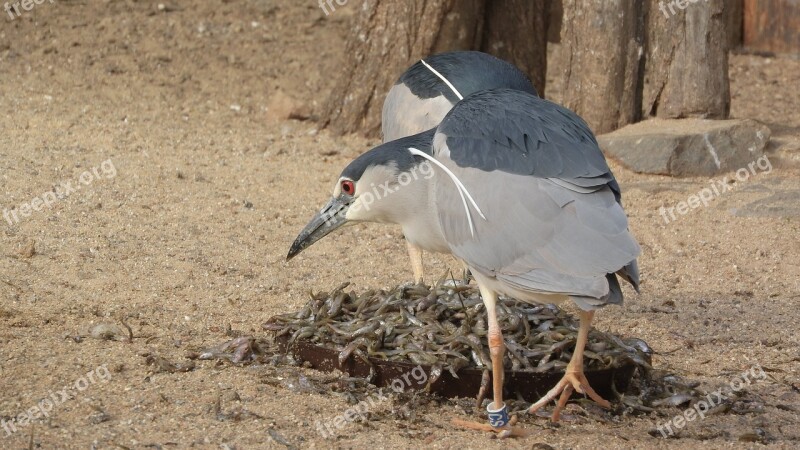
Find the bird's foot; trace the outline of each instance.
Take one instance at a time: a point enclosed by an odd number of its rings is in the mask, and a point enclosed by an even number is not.
[[[570,370],[568,369],[563,378],[558,382],[556,386],[552,389],[543,397],[529,408],[528,413],[534,413],[548,403],[559,397],[558,401],[551,417],[552,422],[558,422],[562,411],[573,392],[576,391],[581,394],[588,395],[591,399],[604,408],[610,408],[610,403],[606,400],[599,396],[589,384],[582,370]]]
[[[514,426],[517,422],[517,416],[511,416],[508,424],[502,427],[494,427],[489,424],[463,420],[454,417],[451,422],[455,426],[471,430],[495,433],[495,438],[502,439],[512,437],[523,437],[528,436],[531,432],[521,427]]]

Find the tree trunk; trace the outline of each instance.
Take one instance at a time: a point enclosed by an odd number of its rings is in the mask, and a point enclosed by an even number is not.
[[[711,0],[700,2],[689,2],[683,10],[660,0],[647,0],[646,70],[644,78],[642,112],[644,116],[654,116],[664,118],[676,118],[693,117],[723,119],[728,117],[730,108],[730,97],[728,73],[728,59],[729,37],[726,28],[725,0]]]
[[[382,104],[389,89],[397,79],[412,63],[431,54],[457,50],[482,50],[515,64],[529,76],[539,92],[543,94],[545,87],[547,32],[552,0],[365,0],[346,48],[347,59],[337,84],[322,111],[323,124],[339,135],[359,131],[375,136],[379,130]]]
[[[561,32],[564,12],[563,9],[563,0],[550,0],[550,9],[547,27],[548,38],[548,42],[553,43],[561,43]]]
[[[800,53],[800,2],[792,0],[772,0],[766,1],[746,0],[743,7],[744,25],[744,44],[748,49],[763,52],[790,53]]]
[[[562,49],[566,66],[563,73],[563,103],[583,117],[597,134],[604,133],[637,121],[640,117],[640,81],[642,58],[643,17],[641,0],[563,0]]]
[[[540,96],[544,97],[547,63],[547,41],[549,17],[551,12],[551,0],[496,0],[488,2],[486,9],[486,20],[484,36],[481,50],[497,57],[514,63],[529,77],[536,88]]]
[[[730,50],[739,48],[743,45],[744,22],[744,0],[729,0],[725,2],[725,18],[728,37],[728,49]]]
[[[545,90],[547,31],[551,21],[563,10],[561,60],[566,61],[563,73],[563,103],[586,119],[596,133],[605,133],[650,116],[669,118],[692,117],[727,118],[730,106],[727,54],[732,33],[730,24],[736,24],[738,0],[727,6],[724,0],[689,1],[631,0],[364,0],[351,37],[346,46],[347,59],[336,87],[324,107],[323,125],[340,134],[361,131],[374,136],[379,129],[382,105],[389,88],[410,64],[430,54],[455,50],[480,49],[512,62],[526,72],[541,94]]]
[[[410,64],[432,53],[476,48],[481,37],[484,0],[365,0],[358,17],[351,37],[346,46],[346,61],[336,86],[323,109],[324,126],[328,126],[334,133],[341,134],[361,131],[374,136],[380,128],[381,110],[384,99],[389,89]]]

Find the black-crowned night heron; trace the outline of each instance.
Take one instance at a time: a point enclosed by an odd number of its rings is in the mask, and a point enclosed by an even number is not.
[[[488,314],[488,338],[492,363],[494,401],[488,407],[491,426],[505,434],[510,433],[507,410],[503,400],[503,357],[505,348],[495,309],[499,294],[534,303],[559,303],[570,298],[580,308],[580,325],[576,345],[562,381],[530,408],[531,413],[558,397],[552,420],[557,420],[573,390],[584,393],[603,406],[610,405],[591,388],[583,372],[583,355],[594,311],[607,304],[620,304],[623,299],[616,273],[638,287],[636,259],[641,250],[628,229],[627,218],[618,200],[620,190],[587,124],[567,108],[517,90],[499,89],[478,92],[457,103],[437,128],[381,145],[356,158],[341,173],[329,202],[300,233],[289,251],[288,259],[336,229],[348,223],[368,221],[399,224],[410,243],[426,250],[452,254],[468,266],[477,282]],[[373,194],[374,185],[387,187],[380,198]]]
[[[388,142],[420,133],[438,126],[454,105],[464,97],[478,91],[501,88],[515,89],[538,95],[534,87],[525,74],[512,64],[485,53],[474,51],[460,51],[433,55],[417,62],[404,72],[390,90],[384,102],[382,114],[382,130],[383,142]],[[422,249],[407,241],[407,246],[415,282],[422,282],[424,277]]]

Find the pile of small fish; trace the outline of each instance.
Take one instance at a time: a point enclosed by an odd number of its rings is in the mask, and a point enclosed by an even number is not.
[[[431,288],[421,284],[400,286],[390,291],[344,292],[349,283],[343,284],[331,292],[311,293],[311,298],[301,311],[273,317],[263,328],[276,332],[276,337],[287,336],[289,345],[300,340],[338,350],[340,364],[352,355],[370,365],[369,359],[410,362],[448,371],[455,376],[460,369],[467,367],[482,369],[492,368],[487,341],[486,312],[478,290],[474,285],[447,285],[441,282]],[[497,311],[506,347],[504,362],[506,369],[539,373],[564,370],[569,360],[577,337],[578,321],[553,305],[534,305],[502,297],[497,303]],[[585,352],[585,370],[614,368],[631,363],[645,369],[649,368],[652,351],[644,341],[637,339],[624,339],[592,329]]]
[[[266,368],[279,368],[269,382],[295,390],[323,393],[337,391],[356,404],[369,394],[372,372],[368,378],[340,377],[297,373],[287,376],[286,368],[307,364],[281,349],[280,341],[288,345],[300,341],[338,350],[340,364],[351,357],[359,358],[372,369],[374,360],[404,362],[431,366],[429,385],[446,370],[454,375],[463,368],[482,369],[483,377],[476,402],[456,403],[466,411],[479,411],[487,392],[490,364],[485,309],[475,286],[445,284],[441,282],[432,287],[421,285],[403,285],[388,291],[345,292],[348,282],[329,292],[311,293],[311,300],[298,312],[275,316],[263,327],[275,333],[275,338],[243,335],[217,346],[194,353],[190,359],[228,361],[237,364],[261,363]],[[707,397],[710,391],[667,371],[650,368],[652,351],[644,341],[591,330],[585,353],[585,371],[591,371],[633,365],[636,369],[625,392],[614,392],[622,407],[616,413],[647,414],[667,408],[678,408]],[[571,356],[577,336],[578,320],[552,305],[533,305],[501,297],[497,306],[499,319],[507,349],[504,363],[507,370],[538,373],[563,371]],[[733,396],[706,414],[749,411],[758,403],[746,397]],[[608,420],[605,411],[589,405],[584,409],[573,405],[573,412],[604,422]],[[523,410],[529,405],[520,399],[508,398],[509,408]],[[421,402],[428,401],[426,396],[411,396],[406,401]],[[660,432],[654,428],[649,434],[660,436]]]

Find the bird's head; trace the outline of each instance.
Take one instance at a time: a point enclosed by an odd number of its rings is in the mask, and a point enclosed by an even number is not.
[[[332,196],[326,204],[310,221],[299,234],[289,250],[287,260],[291,259],[303,250],[342,226],[359,222],[401,223],[404,218],[415,213],[415,201],[419,200],[425,189],[425,182],[433,176],[433,168],[427,160],[419,156],[415,156],[408,148],[414,148],[429,154],[434,130],[380,145],[359,156],[344,169],[334,185]]]

